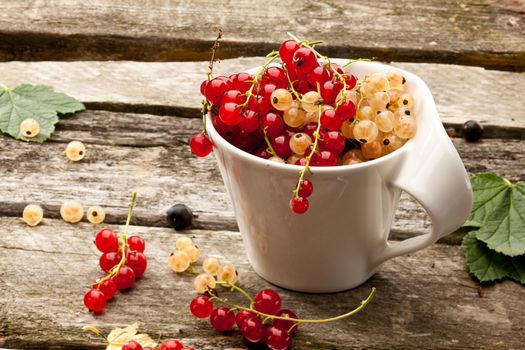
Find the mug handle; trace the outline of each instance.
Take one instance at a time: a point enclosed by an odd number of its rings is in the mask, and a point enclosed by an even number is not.
[[[434,107],[425,113],[431,122],[414,139],[405,150],[405,159],[399,174],[389,181],[389,185],[407,192],[421,204],[431,218],[432,228],[430,233],[410,238],[397,242],[385,240],[385,244],[377,255],[376,266],[389,259],[419,250],[432,244],[442,237],[452,232],[462,225],[470,214],[472,203],[472,193],[469,178],[460,157],[447,134]]]

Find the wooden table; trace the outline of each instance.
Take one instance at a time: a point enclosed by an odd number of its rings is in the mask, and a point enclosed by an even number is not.
[[[333,57],[376,57],[420,75],[432,89],[442,119],[470,174],[489,170],[514,181],[525,180],[525,111],[523,104],[525,57],[525,6],[522,0],[450,1],[399,1],[394,5],[384,1],[282,1],[260,2],[241,0],[221,4],[210,0],[181,2],[151,1],[145,3],[123,0],[108,5],[106,1],[0,1],[0,60],[0,82],[11,87],[23,82],[48,84],[85,102],[89,110],[61,121],[52,139],[44,144],[23,143],[0,135],[0,347],[32,349],[102,349],[103,340],[81,331],[82,325],[93,324],[105,330],[139,321],[142,330],[157,338],[176,337],[198,349],[243,349],[239,334],[217,335],[206,322],[194,319],[187,309],[193,294],[192,277],[175,275],[165,264],[177,238],[189,234],[203,251],[237,265],[243,286],[251,292],[271,286],[256,275],[247,263],[233,214],[214,158],[194,158],[186,145],[189,137],[201,129],[199,83],[204,77],[209,47],[215,35],[211,28],[219,24],[225,33],[220,62],[216,73],[236,73],[263,62],[260,55],[277,47],[290,30],[300,37],[327,41],[322,50]],[[356,306],[376,286],[378,296],[364,311],[351,318],[337,323],[303,327],[295,339],[295,349],[523,349],[525,340],[525,288],[511,281],[483,286],[483,297],[467,272],[460,237],[452,234],[429,248],[386,262],[366,284],[348,292],[326,295],[308,295],[281,290],[285,304],[303,317],[329,317]],[[60,219],[59,208],[64,200],[79,199],[85,207],[101,205],[107,209],[107,225],[115,229],[123,228],[132,189],[140,193],[130,232],[146,238],[149,269],[132,292],[118,295],[103,315],[95,317],[84,309],[82,297],[90,282],[98,277],[98,254],[91,240],[101,227],[89,223],[69,224]],[[396,240],[428,232],[430,223],[422,208],[408,196],[403,195],[390,238]],[[174,203],[186,203],[199,215],[190,230],[179,232],[167,227],[164,211]],[[459,137],[459,127],[468,119],[479,119],[486,127],[486,139],[470,145]],[[20,218],[25,204],[38,203],[46,210],[43,223],[31,229]],[[87,157],[79,163],[68,162],[62,153],[70,140],[80,140],[87,145]]]

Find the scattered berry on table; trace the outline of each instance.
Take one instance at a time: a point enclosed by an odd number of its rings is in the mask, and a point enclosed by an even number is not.
[[[193,218],[193,213],[191,209],[187,206],[183,204],[175,204],[167,210],[167,218],[168,224],[176,230],[183,230],[191,226]]]
[[[272,350],[286,350],[291,348],[292,344],[292,338],[290,334],[285,330],[275,326],[271,326],[267,331],[267,335],[266,342],[267,346]]]
[[[127,342],[123,345],[122,350],[143,350],[143,347],[136,341],[132,340]]]
[[[95,244],[98,250],[104,253],[116,252],[119,247],[118,236],[111,230],[107,228],[100,230],[97,234],[95,238]]]
[[[221,267],[220,263],[218,259],[214,257],[208,257],[203,261],[202,265],[204,272],[209,274],[215,276],[219,273]]]
[[[85,294],[84,299],[84,303],[87,308],[91,311],[95,313],[99,313],[103,312],[106,306],[106,298],[103,292],[99,290],[95,289],[91,289]]]
[[[186,271],[189,267],[191,263],[190,259],[187,253],[182,251],[177,251],[172,253],[168,259],[168,265],[173,271],[178,273]]]
[[[175,244],[177,249],[183,251],[184,251],[190,247],[194,246],[194,244],[191,238],[186,236],[184,236],[177,239]]]
[[[221,267],[217,275],[217,279],[221,281],[228,282],[232,284],[233,284],[237,283],[238,279],[238,274],[236,268],[232,265],[226,265]]]
[[[462,130],[464,138],[469,142],[475,142],[482,138],[484,131],[484,129],[481,123],[475,120],[469,120],[463,124]]]
[[[298,328],[296,324],[293,321],[277,319],[273,321],[273,325],[277,327],[285,330],[289,330],[289,332],[291,335],[295,334]],[[278,316],[287,317],[289,318],[296,319],[298,318],[296,314],[292,311],[287,309],[282,309],[275,315]]]
[[[184,345],[178,340],[174,339],[167,339],[160,345],[159,350],[179,350],[183,349]]]
[[[79,141],[71,141],[66,147],[66,151],[65,151],[67,158],[74,162],[82,160],[85,157],[86,153],[86,149],[83,143]]]
[[[138,236],[130,236],[132,237],[128,237],[127,242],[129,246],[129,249],[132,250],[142,253],[145,251],[145,240]]]
[[[189,144],[192,152],[199,157],[204,157],[210,154],[212,150],[213,146],[211,142],[207,136],[203,133],[201,133],[196,135],[191,138]],[[239,122],[241,118],[239,113],[239,115]]]
[[[206,318],[210,316],[213,310],[213,304],[209,299],[208,297],[204,296],[198,296],[194,298],[190,304],[190,310],[193,315],[198,318]]]
[[[258,292],[254,299],[254,309],[261,312],[272,315],[276,315],[279,311],[281,307],[281,301],[280,297],[276,291],[270,289],[266,289]]]
[[[243,320],[240,327],[239,327],[244,339],[251,344],[255,344],[260,343],[265,340],[266,336],[266,329],[262,322],[259,318],[255,316],[251,316]]]
[[[218,307],[213,310],[210,316],[210,322],[213,328],[219,332],[223,332],[231,330],[235,324],[235,313],[227,307]]]
[[[93,206],[87,209],[86,217],[90,223],[97,224],[98,224],[102,223],[105,219],[106,214],[103,208],[99,206]]]
[[[197,292],[198,293],[203,294],[209,290],[214,289],[216,286],[216,282],[215,277],[211,275],[206,273],[202,273],[195,277],[194,282],[194,287]]]
[[[33,204],[29,204],[24,208],[23,212],[22,217],[25,223],[30,226],[35,226],[37,225],[42,221],[43,217],[43,210],[39,205]]]
[[[144,254],[143,253],[131,250],[132,251],[129,251],[126,259],[127,261],[127,265],[133,270],[135,274],[135,278],[139,278],[143,275],[146,270],[147,266],[147,260]]]
[[[134,270],[130,267],[126,265],[125,265],[121,267],[120,268],[117,273],[113,278],[118,290],[123,290],[128,289],[132,287],[135,281],[136,276]]]
[[[36,136],[40,133],[40,124],[36,120],[29,118],[24,120],[23,120],[20,125],[20,134],[24,137],[28,138],[32,138]]]
[[[71,223],[76,223],[82,220],[84,214],[84,210],[82,206],[79,202],[75,201],[67,201],[62,204],[60,211],[61,216],[64,221]]]

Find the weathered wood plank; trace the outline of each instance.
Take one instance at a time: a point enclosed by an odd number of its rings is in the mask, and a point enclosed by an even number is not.
[[[108,213],[107,222],[122,222],[127,214],[127,205],[132,188],[138,191],[141,206],[134,219],[135,224],[154,226],[166,226],[165,211],[170,205],[179,202],[185,203],[198,212],[196,228],[236,230],[232,208],[227,197],[215,160],[211,157],[201,159],[192,155],[184,142],[201,128],[201,120],[166,116],[116,113],[99,111],[87,111],[61,121],[52,141],[41,145],[21,142],[0,135],[0,145],[2,164],[0,171],[2,182],[0,189],[0,216],[19,216],[27,202],[41,203],[46,211],[46,217],[59,218],[59,207],[64,200],[78,198],[86,207],[97,204],[106,207]],[[469,144],[460,139],[453,139],[470,173],[492,171],[513,180],[525,180],[525,141],[515,140],[486,139],[476,144]],[[419,205],[407,196],[403,196],[392,231],[399,237],[428,232],[430,223],[425,213]],[[66,141],[81,140],[87,144],[87,156],[81,163],[70,163],[62,154]]]
[[[14,2],[2,1],[0,20],[0,60],[79,59],[99,60],[114,59],[149,60],[206,60],[207,52],[215,36],[212,27],[221,26],[225,33],[225,40],[221,54],[223,58],[264,54],[277,46],[286,36],[286,31],[291,31],[300,37],[327,41],[327,54],[334,56],[375,57],[386,60],[458,63],[504,69],[523,70],[525,66],[525,37],[523,5],[522,1],[471,0],[464,2],[429,0],[414,2],[355,1],[342,4],[336,0],[277,2],[268,3],[239,0],[218,5],[212,0],[202,0],[197,2],[151,1],[141,4],[128,0],[110,3],[100,0],[79,3],[73,0],[47,1],[24,0]]]
[[[205,76],[207,62],[142,63],[136,62],[10,62],[0,64],[1,77],[0,82],[8,86],[15,86],[21,83],[48,84],[81,100],[92,108],[131,112],[162,114],[175,114],[179,116],[199,117],[200,99],[199,86]],[[519,98],[525,89],[525,73],[514,73],[495,71],[488,71],[481,68],[434,64],[394,63],[395,66],[411,71],[420,76],[427,82],[435,98],[438,110],[445,125],[455,134],[459,133],[453,130],[472,118],[478,120],[485,125],[487,137],[502,137],[525,138],[525,111]],[[260,65],[265,61],[262,57],[225,60],[215,65],[217,74],[230,74]]]
[[[82,296],[91,281],[98,277],[98,254],[92,242],[96,229],[88,224],[70,225],[59,220],[45,219],[42,225],[31,229],[13,218],[0,218],[0,291],[0,347],[15,347],[28,349],[68,348],[102,349],[101,339],[81,332],[82,325],[93,324],[105,329],[140,321],[142,330],[156,337],[177,337],[201,350],[211,349],[244,348],[238,334],[219,335],[213,332],[207,321],[198,320],[189,315],[188,304],[193,295],[191,275],[177,276],[166,267],[166,261],[178,235],[167,229],[131,226],[129,232],[144,237],[147,243],[148,271],[132,292],[118,295],[103,315],[94,317],[83,308]],[[482,299],[475,290],[466,286],[476,286],[466,271],[462,247],[437,244],[415,254],[397,258],[384,264],[376,275],[364,285],[349,292],[325,295],[302,294],[280,290],[285,304],[304,317],[328,317],[356,306],[373,286],[377,287],[377,298],[364,311],[345,321],[315,326],[304,326],[295,339],[297,349],[407,349],[521,349],[525,338],[525,316],[522,311],[525,289],[510,281],[487,287]],[[188,232],[205,255],[211,254],[237,266],[243,286],[252,293],[270,286],[252,271],[245,258],[240,236],[237,232],[195,231]]]

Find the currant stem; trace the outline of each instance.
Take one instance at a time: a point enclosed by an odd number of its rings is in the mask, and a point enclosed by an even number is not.
[[[245,93],[246,97],[247,97],[245,102],[244,103],[240,105],[240,107],[245,108],[248,104],[251,98],[254,96],[253,91],[259,80],[265,71],[268,66],[279,57],[278,52],[274,51],[272,51],[269,55],[265,56],[270,58],[265,62],[254,76],[252,80],[252,83],[250,89]]]
[[[250,304],[253,304],[254,300],[245,290],[234,284],[228,281],[217,281],[216,283],[218,284],[225,285],[231,288],[232,291],[236,291],[240,293],[246,297],[250,302]]]
[[[273,156],[278,157],[277,153],[275,151],[272,146],[270,140],[268,139],[267,132],[267,127],[268,129],[267,125],[263,130],[264,136],[264,138],[267,144],[268,148],[267,147],[267,152],[268,152]]]
[[[337,321],[346,318],[355,314],[362,310],[367,305],[371,302],[374,296],[377,289],[374,286],[371,291],[365,300],[362,300],[360,305],[354,309],[344,314],[339,315],[334,317],[323,319],[297,319],[288,317],[278,316],[267,314],[256,310],[252,308],[243,307],[232,303],[217,296],[213,296],[210,300],[216,300],[236,309],[248,311],[252,313],[256,314],[267,319],[289,321],[296,323],[297,325],[307,323],[325,323]]]
[[[217,36],[211,49],[211,56],[210,61],[208,67],[208,80],[214,79],[213,78],[213,74],[212,76],[213,70],[213,65],[215,60],[215,56],[216,52],[220,46],[219,42],[222,37],[222,29],[218,27],[217,32]]]

